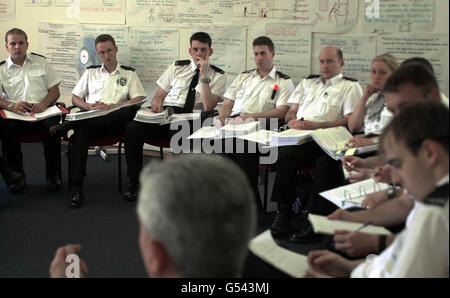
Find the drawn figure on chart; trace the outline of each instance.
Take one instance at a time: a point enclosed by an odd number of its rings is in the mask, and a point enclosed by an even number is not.
[[[319,2],[319,10],[323,12],[327,12],[328,11],[329,1],[330,0],[318,0]]]
[[[336,24],[337,25],[346,25],[348,17],[349,11],[349,0],[337,0],[334,4],[332,8],[329,13],[329,23],[333,23],[334,19]]]
[[[247,16],[247,8],[245,5],[244,9],[244,13],[243,11],[244,16]]]
[[[149,21],[151,22],[155,22],[154,15],[154,8],[150,8],[149,13]]]

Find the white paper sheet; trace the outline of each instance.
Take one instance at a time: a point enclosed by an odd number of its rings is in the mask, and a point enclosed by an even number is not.
[[[79,25],[71,24],[66,24],[44,23],[40,22],[38,25],[38,29],[39,53],[47,57],[47,61],[51,63],[54,69],[58,72],[62,79],[62,81],[59,87],[61,94],[71,94],[73,89],[79,78],[76,68],[77,57],[77,53],[81,36],[81,28]]]

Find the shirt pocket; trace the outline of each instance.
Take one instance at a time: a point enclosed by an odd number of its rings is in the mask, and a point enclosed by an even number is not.
[[[45,85],[45,76],[46,74],[44,70],[42,69],[36,69],[28,72],[28,75],[30,82],[31,87],[35,90],[35,88],[38,88],[47,90],[46,86]]]
[[[334,121],[339,119],[343,117],[342,112],[342,107],[344,99],[339,97],[338,95],[335,96],[328,94],[327,97],[322,97],[319,107],[320,111],[320,116],[323,120],[330,121]]]
[[[183,98],[185,99],[189,90],[190,82],[187,80],[180,79],[176,79],[171,82],[171,88],[166,98],[168,102],[178,102],[182,100]]]
[[[262,107],[261,112],[273,109],[276,107],[276,93],[273,99],[270,97],[272,97],[273,89],[269,88],[271,87],[266,87],[260,94],[260,103],[262,103]]]
[[[13,100],[20,95],[23,91],[24,86],[22,77],[20,76],[14,76],[9,78],[4,82],[3,86],[5,90],[4,90],[9,99]]]

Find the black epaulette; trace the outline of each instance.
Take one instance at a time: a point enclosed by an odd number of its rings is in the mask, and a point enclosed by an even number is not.
[[[175,66],[183,66],[188,65],[192,62],[189,60],[178,60],[175,62]]]
[[[282,72],[276,71],[277,74],[282,78],[288,80],[286,79],[290,79],[290,76],[283,74]]]
[[[445,206],[449,198],[449,184],[447,184],[437,188],[429,195],[425,198],[423,202],[424,204],[440,206],[441,207]]]
[[[5,61],[1,61],[0,64],[1,65],[5,64],[6,63],[6,59]]]
[[[121,68],[125,70],[135,71],[135,68],[127,66],[121,65],[120,66]]]
[[[313,79],[321,77],[319,76],[321,75],[317,75],[313,74],[314,75],[310,75],[305,79]]]
[[[46,59],[46,57],[42,55],[34,53],[35,52],[31,52],[32,55],[35,55],[43,58]]]
[[[90,65],[92,66],[88,66],[87,69],[90,69],[99,68],[102,66],[100,65]]]
[[[211,67],[212,68],[217,72],[221,74],[225,74],[225,71],[214,65],[210,65]]]
[[[343,76],[343,79],[348,80],[354,82],[358,82],[358,80],[357,79],[345,76]]]
[[[242,74],[250,73],[256,70],[254,69],[250,69],[252,70],[247,70],[241,73],[244,73]]]

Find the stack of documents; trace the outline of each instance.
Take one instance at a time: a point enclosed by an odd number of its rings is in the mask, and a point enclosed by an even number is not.
[[[358,182],[333,189],[319,193],[323,197],[336,205],[341,208],[360,207],[363,201],[367,195],[377,192],[387,190],[389,187],[389,185],[385,183],[379,183],[375,182],[372,178]]]
[[[288,129],[288,130],[273,134],[271,140],[270,145],[273,146],[280,146],[299,145],[308,142],[312,139],[311,136],[312,131],[310,130],[309,130]]]
[[[150,108],[141,108],[136,114],[134,120],[140,122],[158,124],[167,124],[176,121],[189,120],[193,120],[200,119],[200,113],[185,113],[168,115],[168,111],[164,110],[163,112],[157,113],[152,112]]]
[[[252,122],[237,124],[229,124],[224,126],[220,128],[213,126],[206,126],[201,128],[187,138],[189,139],[213,139],[232,138],[236,137],[239,138],[243,138],[254,132],[258,132],[259,124],[258,120]],[[265,136],[266,142],[268,142],[267,135],[263,134],[260,136]],[[256,140],[259,136],[255,136]]]
[[[68,113],[68,112],[65,108],[57,106],[51,106],[44,111],[40,113],[34,113],[36,114],[29,113],[23,114],[19,114],[6,110],[0,110],[0,116],[5,119],[9,119],[25,121],[33,122],[38,121],[62,114]]]
[[[371,225],[366,225],[361,223],[353,222],[338,220],[330,220],[326,218],[328,217],[317,215],[309,214],[308,217],[311,223],[314,232],[322,234],[334,234],[334,230],[338,230],[357,231],[361,230],[361,232],[372,234],[390,235],[391,234],[388,230],[383,227]]]
[[[117,107],[112,109],[106,110],[102,110],[98,109],[80,112],[72,113],[66,115],[66,120],[69,121],[76,121],[88,119],[103,116],[120,109],[132,106],[140,106],[146,102],[145,100],[141,100],[143,101],[136,102],[132,104],[128,104]]]
[[[324,129],[318,129],[312,132],[311,135],[315,142],[331,157],[336,160],[340,159],[343,155],[352,155],[365,153],[374,152],[378,149],[378,144],[364,147],[352,148],[347,146],[347,142],[353,137],[351,133],[343,126]]]
[[[249,122],[238,124],[228,124],[222,127],[220,130],[223,137],[236,137],[245,135],[258,130],[260,125],[259,121],[251,121],[253,122]]]

